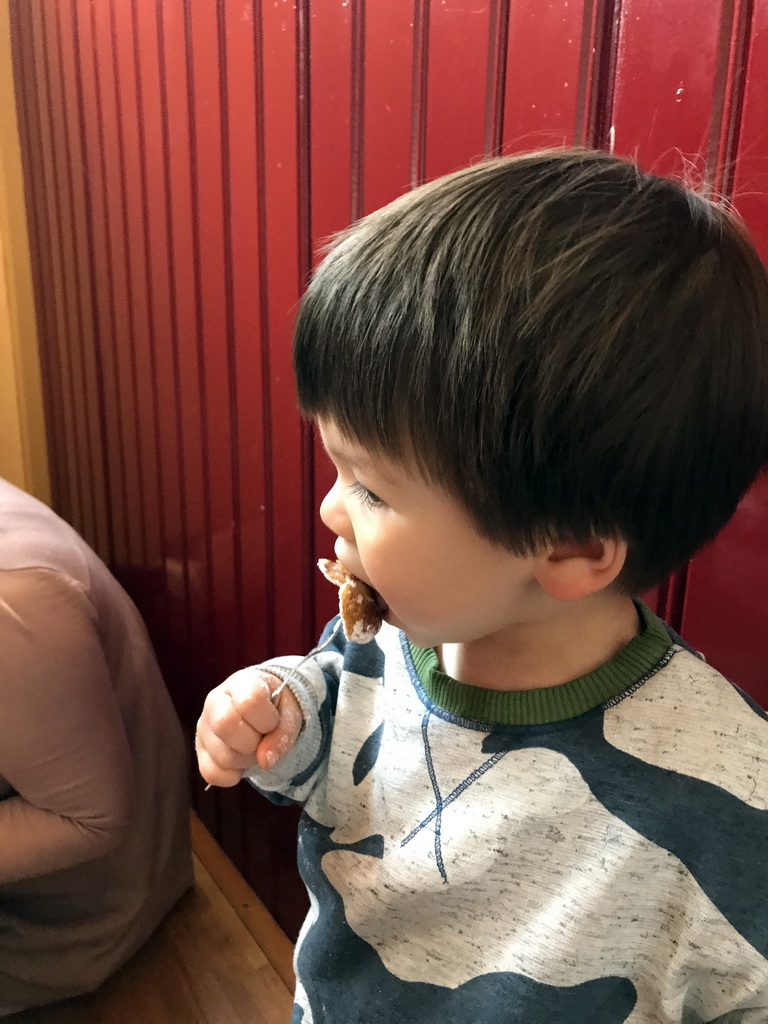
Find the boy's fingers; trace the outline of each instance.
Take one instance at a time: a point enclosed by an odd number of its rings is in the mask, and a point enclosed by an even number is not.
[[[240,754],[254,754],[262,734],[253,728],[242,716],[234,705],[232,697],[226,685],[222,685],[211,691],[206,699],[203,712],[197,726],[197,732],[204,745],[217,761],[219,760],[214,753],[214,746],[225,745]]]
[[[234,708],[242,720],[258,733],[263,734],[272,731],[278,724],[279,714],[271,699],[272,690],[281,684],[279,679],[259,669],[247,668],[234,673],[225,683]]]
[[[230,768],[223,767],[214,760],[200,740],[196,737],[196,748],[199,772],[203,779],[210,785],[222,787],[230,787],[236,785],[242,778],[242,769]]]
[[[264,736],[258,748],[257,757],[259,767],[265,770],[271,769],[290,752],[294,745],[303,725],[303,717],[300,706],[290,689],[286,687],[281,692],[277,699],[277,709],[279,713],[279,722],[275,729]]]
[[[233,770],[241,771],[256,764],[256,751],[261,739],[261,734],[249,729],[253,736],[250,747],[246,750],[241,752],[234,748],[228,740],[223,740],[213,732],[200,723],[198,727],[196,742],[198,753],[203,750],[212,763],[224,770]]]

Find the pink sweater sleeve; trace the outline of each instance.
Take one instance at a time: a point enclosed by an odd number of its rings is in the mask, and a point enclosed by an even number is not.
[[[0,784],[0,790],[12,793],[0,802],[0,885],[82,864],[114,849],[129,828],[136,795],[129,747],[91,604],[81,585],[52,570],[25,569],[0,571]]]

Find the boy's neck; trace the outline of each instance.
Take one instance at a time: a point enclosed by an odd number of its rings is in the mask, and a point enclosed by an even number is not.
[[[471,642],[442,645],[437,651],[441,670],[458,681],[480,687],[499,690],[517,690],[534,689],[563,684],[591,672],[615,656],[643,627],[633,600],[627,596],[603,593],[581,601],[558,604],[551,615],[516,623],[497,633]]]

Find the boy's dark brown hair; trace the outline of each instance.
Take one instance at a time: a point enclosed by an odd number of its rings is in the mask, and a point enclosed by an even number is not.
[[[717,533],[768,458],[768,278],[740,223],[727,208],[605,152],[546,151],[485,162],[419,187],[343,232],[318,269],[302,302],[296,326],[294,357],[301,410],[311,417],[330,417],[346,436],[373,451],[410,462],[459,501],[483,535],[522,555],[552,540],[623,537],[629,552],[620,583],[634,594],[654,585]]]

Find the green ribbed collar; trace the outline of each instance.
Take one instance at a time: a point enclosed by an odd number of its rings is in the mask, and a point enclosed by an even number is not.
[[[423,687],[431,701],[444,710],[459,717],[475,721],[509,725],[529,725],[553,723],[575,717],[603,704],[629,689],[637,682],[650,673],[674,643],[664,625],[643,602],[636,601],[636,605],[645,628],[610,660],[592,672],[564,684],[536,689],[501,691],[461,683],[439,670],[436,650],[409,645],[414,664]]]

